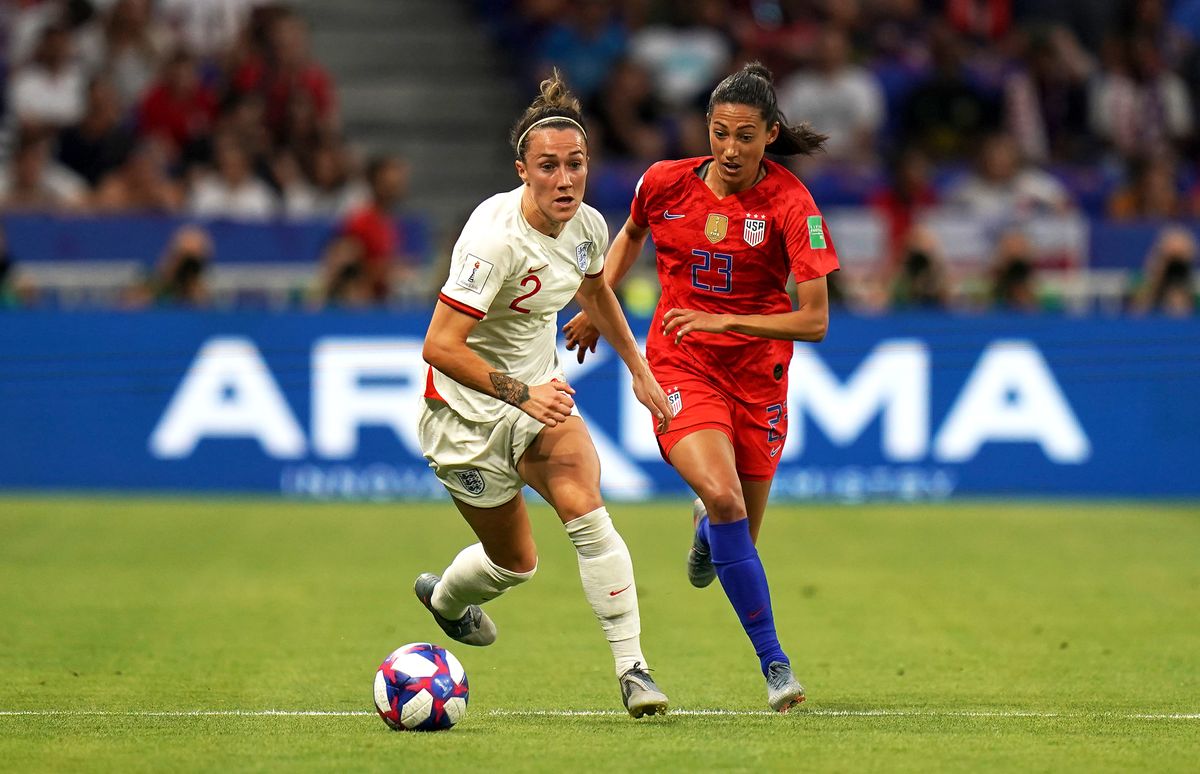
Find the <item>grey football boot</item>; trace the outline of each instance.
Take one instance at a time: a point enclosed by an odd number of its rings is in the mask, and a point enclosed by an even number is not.
[[[712,561],[709,547],[703,544],[695,531],[695,527],[707,514],[706,508],[700,499],[696,498],[693,505],[693,542],[688,554],[687,565],[687,573],[689,581],[695,588],[704,588],[711,584],[716,577],[716,571]]]
[[[640,663],[635,663],[633,667],[621,675],[619,679],[623,702],[628,711],[633,718],[640,718],[645,715],[666,714],[668,707],[669,699],[656,685],[646,669],[642,668]]]
[[[495,642],[497,634],[495,624],[478,605],[470,605],[460,618],[452,620],[441,615],[432,605],[431,599],[436,586],[440,581],[440,577],[431,573],[424,573],[418,576],[414,584],[414,592],[423,605],[428,609],[437,623],[448,636],[461,643],[476,646],[486,646]]]
[[[773,711],[784,713],[805,700],[804,688],[795,677],[789,664],[778,661],[769,663],[767,676],[768,702]]]

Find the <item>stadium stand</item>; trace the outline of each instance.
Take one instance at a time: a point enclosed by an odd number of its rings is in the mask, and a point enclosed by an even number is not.
[[[1200,195],[1196,166],[1200,38],[1189,4],[1141,0],[1070,3],[886,1],[851,3],[768,0],[604,0],[343,2],[235,0],[23,0],[0,10],[5,77],[0,212],[9,233],[12,275],[26,288],[21,302],[57,306],[113,304],[149,273],[182,222],[199,221],[213,240],[210,302],[222,307],[311,305],[324,245],[339,234],[339,219],[367,197],[367,160],[384,154],[407,160],[407,194],[398,204],[397,265],[420,269],[382,302],[399,307],[425,303],[468,205],[512,183],[511,161],[503,140],[518,101],[551,66],[559,66],[588,101],[594,159],[588,198],[618,225],[640,173],[655,159],[706,153],[702,101],[714,81],[739,62],[757,58],[773,67],[790,116],[836,135],[827,154],[794,167],[828,215],[845,264],[839,283],[844,304],[864,312],[888,307],[897,296],[912,228],[941,261],[942,306],[978,310],[994,303],[997,247],[1014,228],[1026,238],[1025,268],[1040,310],[1116,313],[1132,305],[1164,229],[1177,226],[1197,235]]]

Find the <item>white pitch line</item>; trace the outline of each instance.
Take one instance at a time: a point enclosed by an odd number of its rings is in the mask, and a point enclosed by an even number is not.
[[[1200,720],[1200,713],[1139,713],[1062,711],[1058,712],[1044,712],[1013,710],[935,710],[876,709],[856,710],[818,709],[802,709],[793,714],[826,717],[995,718],[1070,719],[1103,718],[1127,720]],[[300,710],[236,710],[229,710],[22,710],[0,710],[0,716],[17,717],[180,717],[364,717],[377,714],[372,711]],[[495,710],[485,712],[490,717],[621,717],[627,713],[613,710]],[[666,713],[672,716],[771,716],[777,714],[766,710],[677,709]]]

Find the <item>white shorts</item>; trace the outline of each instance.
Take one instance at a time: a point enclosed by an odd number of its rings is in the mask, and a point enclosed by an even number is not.
[[[471,505],[483,508],[497,507],[511,500],[526,485],[517,472],[517,463],[546,425],[518,409],[507,407],[498,419],[488,422],[475,422],[467,420],[441,401],[422,398],[419,411],[418,436],[423,453],[438,478],[454,498]]]

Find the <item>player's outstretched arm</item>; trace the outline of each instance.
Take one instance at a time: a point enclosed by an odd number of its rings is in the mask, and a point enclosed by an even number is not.
[[[423,358],[429,365],[460,384],[499,399],[516,407],[552,428],[567,419],[574,405],[571,396],[575,391],[566,383],[557,381],[532,386],[498,371],[467,346],[467,337],[478,322],[474,318],[462,313],[439,301],[436,305],[423,347]]]
[[[604,281],[609,287],[615,289],[639,256],[644,246],[649,230],[638,226],[630,217],[613,240],[605,260]],[[600,333],[585,309],[575,316],[562,328],[566,338],[566,346],[569,351],[578,348],[577,361],[583,364],[587,351],[594,352]]]
[[[663,317],[663,330],[665,334],[673,334],[677,344],[691,332],[736,332],[764,338],[818,342],[824,338],[828,325],[828,292],[825,277],[820,277],[797,284],[798,307],[790,312],[766,315],[711,314],[695,310],[675,308],[668,310]]]
[[[632,375],[635,396],[656,418],[660,432],[666,431],[672,415],[665,393],[654,378],[639,348],[612,288],[601,277],[585,278],[577,293],[576,298],[599,332],[612,345],[624,362]]]

